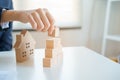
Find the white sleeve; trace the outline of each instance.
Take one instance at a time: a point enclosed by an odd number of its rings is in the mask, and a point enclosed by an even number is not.
[[[9,28],[9,22],[4,22],[6,23],[1,23],[1,25],[2,29]]]
[[[9,22],[4,22],[6,23],[2,23],[0,24],[2,28],[2,29],[9,28]],[[2,9],[2,12],[6,11],[6,9]]]

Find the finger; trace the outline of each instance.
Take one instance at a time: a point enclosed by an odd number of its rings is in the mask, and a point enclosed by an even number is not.
[[[44,25],[41,20],[38,14],[39,13],[34,12],[33,14],[32,12],[32,15],[37,24],[37,30],[40,31],[44,28]]]
[[[44,10],[49,21],[52,26],[55,22],[54,18],[53,17],[46,8],[45,10],[44,8]]]
[[[33,18],[31,14],[30,16],[29,14],[28,19],[33,29],[36,29],[37,28],[37,24]]]
[[[48,34],[51,35],[53,32],[55,28],[54,24],[53,26],[52,24],[48,30]]]
[[[38,13],[44,25],[44,27],[43,31],[47,31],[50,26],[49,20],[47,18],[44,11],[43,10],[39,8],[39,9],[36,10]]]

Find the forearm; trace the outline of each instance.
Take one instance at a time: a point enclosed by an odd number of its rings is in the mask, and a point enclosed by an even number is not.
[[[14,10],[7,10],[3,12],[2,13],[1,22],[0,23],[14,21],[18,21],[24,23],[30,23],[33,29],[35,29],[39,31],[43,31],[43,32],[47,31],[51,34],[54,29],[54,19],[51,15],[47,9],[43,9],[39,8],[40,9],[30,10],[24,10],[20,11]]]
[[[19,20],[19,12],[14,10],[7,10],[2,13],[1,22],[3,23],[4,22],[17,21]]]

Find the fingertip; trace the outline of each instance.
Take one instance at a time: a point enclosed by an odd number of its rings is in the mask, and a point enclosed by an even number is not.
[[[51,36],[55,28],[53,24],[48,31]]]

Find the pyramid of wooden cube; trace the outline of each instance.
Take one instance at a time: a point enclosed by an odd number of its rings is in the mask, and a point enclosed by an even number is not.
[[[55,65],[57,65],[58,61],[58,57],[61,56],[62,52],[62,50],[61,39],[57,37],[59,37],[59,28],[57,28],[53,31],[52,35],[48,35],[52,37],[51,38],[46,40],[46,44],[45,53],[45,58],[43,58],[43,67],[51,67]]]

